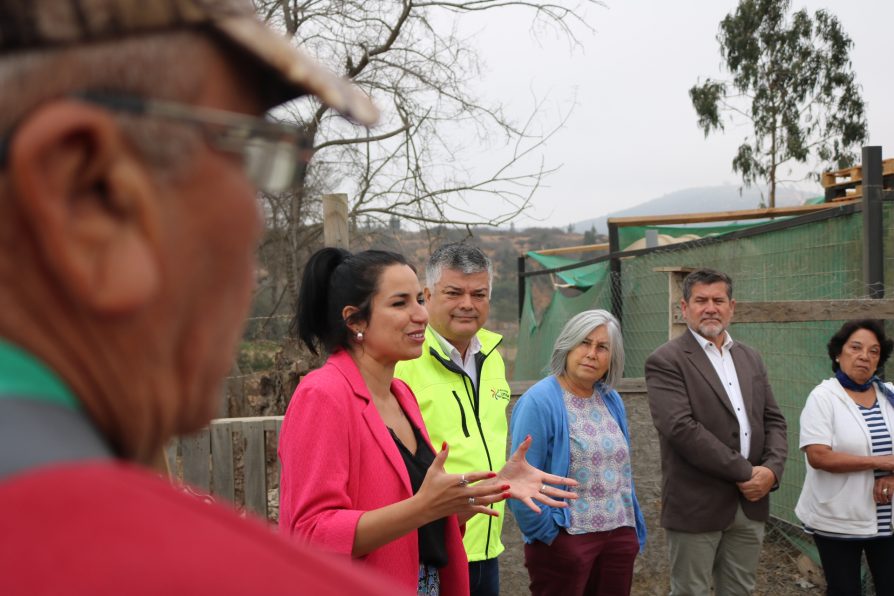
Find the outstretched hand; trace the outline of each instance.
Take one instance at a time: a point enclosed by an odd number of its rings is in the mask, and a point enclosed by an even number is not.
[[[550,507],[563,508],[568,506],[566,502],[555,499],[576,499],[578,494],[550,485],[578,486],[577,481],[541,471],[528,463],[525,456],[533,440],[528,435],[511,456],[505,465],[497,474],[497,480],[506,484],[510,485],[509,496],[521,501],[536,513],[540,513],[540,509],[534,502],[535,500]]]
[[[481,480],[494,479],[497,475],[492,472],[468,472],[464,474],[448,474],[444,468],[448,453],[448,444],[443,442],[442,449],[436,456],[428,470],[416,496],[422,502],[431,519],[437,519],[455,514],[463,521],[477,513],[498,517],[499,513],[488,505],[504,500],[509,497],[507,482],[498,481],[480,482]]]

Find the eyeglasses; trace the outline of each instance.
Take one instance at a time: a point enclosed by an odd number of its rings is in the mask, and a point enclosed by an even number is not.
[[[80,92],[72,97],[116,111],[130,113],[135,115],[160,118],[192,125],[200,129],[208,143],[217,150],[233,154],[241,155],[247,176],[259,190],[269,193],[278,193],[295,187],[303,181],[306,165],[313,153],[312,135],[300,127],[237,113],[167,101],[95,92]],[[0,140],[0,165],[6,161],[9,135]]]

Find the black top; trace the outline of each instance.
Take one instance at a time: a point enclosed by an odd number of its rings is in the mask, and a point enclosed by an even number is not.
[[[446,567],[448,560],[448,556],[445,538],[445,519],[441,518],[418,528],[418,539],[420,563],[438,568]],[[417,493],[429,468],[434,461],[435,455],[431,448],[423,437],[420,430],[411,424],[417,444],[417,453],[413,455],[399,439],[392,429],[389,430],[401,454],[407,469],[413,494]]]

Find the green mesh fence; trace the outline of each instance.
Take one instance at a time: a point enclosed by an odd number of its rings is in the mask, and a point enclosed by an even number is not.
[[[559,272],[555,275],[565,284],[579,288],[589,288],[606,282],[609,274],[607,261],[579,267],[567,271]],[[570,259],[565,257],[549,255],[542,255],[532,251],[527,253],[527,257],[541,264],[544,268],[549,269],[559,268],[576,263],[576,259]]]
[[[669,246],[621,261],[622,325],[626,359],[625,377],[641,377],[647,356],[668,338],[668,274],[654,269],[664,267],[712,267],[729,273],[734,281],[734,297],[740,301],[812,300],[865,298],[862,276],[862,216],[860,212],[738,238],[688,243],[684,246]],[[763,356],[774,392],[789,425],[789,459],[782,483],[772,500],[772,513],[797,527],[794,510],[805,472],[803,457],[798,449],[799,415],[809,392],[822,380],[832,375],[825,343],[841,325],[841,320],[791,323],[734,323],[730,330],[732,337],[756,348]],[[545,308],[535,309],[536,302],[544,303],[543,276],[526,278],[526,304],[520,325],[518,352],[514,378],[520,380],[541,378],[556,336],[569,318],[582,310],[593,308],[611,309],[611,280],[609,276],[573,298],[555,291]],[[884,206],[886,247],[894,243],[892,224],[894,207],[888,202]],[[885,257],[885,280],[894,280],[894,253]],[[886,295],[894,292],[891,283]]]
[[[585,291],[576,295],[566,295],[558,291],[554,293],[541,318],[542,325],[536,324],[532,296],[533,284],[529,285],[524,306],[522,321],[519,326],[518,350],[516,355],[514,379],[538,379],[544,376],[552,352],[553,342],[563,324],[575,314],[584,310],[595,308],[611,309],[611,289],[606,277],[603,283],[597,284]],[[550,331],[555,331],[552,336],[547,335]]]
[[[674,238],[693,237],[703,238],[725,234],[731,232],[762,225],[765,221],[753,221],[746,223],[738,223],[719,225],[704,225],[692,226],[688,225],[650,226],[629,226],[618,229],[619,247],[625,250],[639,240],[645,240],[647,230],[654,230],[660,235],[670,236]],[[645,248],[645,243],[643,243],[635,248]]]
[[[628,226],[618,229],[619,246],[625,250],[639,241],[645,239],[647,230],[654,230],[660,235],[676,238],[695,236],[702,238],[716,236],[761,225],[769,220],[751,220],[743,223],[738,222],[715,225],[698,224],[694,225],[640,226]],[[824,202],[824,197],[820,196],[806,200],[804,204],[820,204]],[[634,248],[644,248],[646,243],[642,242]],[[791,218],[778,218],[774,221],[783,221]],[[560,265],[543,265],[548,268]]]

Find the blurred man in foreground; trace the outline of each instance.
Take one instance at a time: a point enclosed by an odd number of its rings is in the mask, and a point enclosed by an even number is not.
[[[251,297],[255,246],[262,229],[255,191],[279,192],[300,178],[310,150],[301,130],[266,121],[261,116],[270,106],[309,93],[359,121],[371,124],[376,112],[363,95],[323,71],[255,20],[249,0],[0,0],[0,297],[0,546],[4,594],[33,593],[261,593],[274,590],[308,594],[395,593],[343,564],[288,545],[259,524],[243,521],[231,512],[190,499],[144,469],[171,436],[197,430],[210,421],[221,381],[228,370]]]

